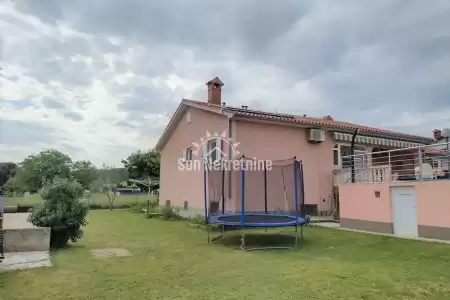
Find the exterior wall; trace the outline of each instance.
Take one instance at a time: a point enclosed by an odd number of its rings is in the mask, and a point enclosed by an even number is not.
[[[450,180],[437,180],[439,181],[419,182],[415,184],[416,188],[417,206],[417,215],[419,227],[419,236],[441,239],[450,240],[450,218],[449,214],[450,210]]]
[[[216,132],[220,134],[228,128],[228,118],[209,112],[198,109],[189,108],[172,133],[169,139],[162,149],[161,154],[160,183],[160,201],[163,205],[168,199],[172,205],[183,207],[184,201],[188,201],[189,208],[204,209],[204,180],[203,169],[195,171],[179,171],[179,161],[183,149],[193,147],[192,142],[200,143],[200,139],[205,137],[207,129],[212,134]],[[201,160],[201,150],[196,157],[193,153],[193,160]],[[187,124],[186,115],[189,111],[191,118],[191,122]]]
[[[419,236],[421,237],[450,240],[450,218],[448,214],[450,211],[450,203],[448,200],[450,193],[450,180],[440,180],[436,181],[421,181],[406,183],[397,183],[389,182],[372,184],[368,183],[351,184],[339,185],[341,227],[378,232],[389,233],[393,233],[392,227],[392,209],[391,188],[399,186],[411,186],[415,187],[416,193],[416,203],[417,219]],[[375,197],[375,192],[379,192],[379,198]]]
[[[390,184],[386,183],[373,184],[367,183],[361,183],[357,184],[347,184],[339,186],[339,198],[340,220],[341,226],[347,228],[386,233],[393,233],[390,193]],[[379,192],[379,198],[376,197],[375,192]]]
[[[238,151],[247,157],[255,158],[261,160],[278,160],[290,158],[296,156],[298,160],[303,160],[305,195],[305,204],[318,204],[318,211],[329,211],[331,207],[333,180],[333,147],[335,143],[329,134],[323,143],[313,144],[307,142],[307,130],[303,128],[277,125],[248,122],[239,120],[235,122],[236,133],[234,142],[239,142]],[[263,188],[259,180],[247,183],[247,189],[251,189],[254,193],[249,201],[263,201]],[[283,192],[278,190],[273,197],[279,197],[283,201],[284,197]],[[240,204],[240,191],[236,190],[236,198]],[[293,180],[293,172],[289,175],[288,181]],[[285,189],[288,191],[293,191],[293,185]],[[251,203],[252,208],[262,206]],[[284,202],[280,204],[281,208],[285,207]]]

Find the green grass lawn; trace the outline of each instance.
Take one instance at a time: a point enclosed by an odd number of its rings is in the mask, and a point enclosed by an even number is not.
[[[302,248],[296,251],[243,252],[225,244],[211,245],[206,243],[205,231],[187,226],[186,221],[165,221],[144,218],[143,214],[117,211],[93,211],[89,213],[89,222],[83,239],[67,249],[52,253],[54,268],[0,273],[0,300],[48,299],[90,299],[94,300],[127,299],[187,299],[191,300],[270,299],[316,299],[450,299],[450,246],[313,227],[305,228],[305,239]],[[110,247],[124,247],[132,253],[132,257],[97,260],[93,259],[89,250]],[[230,243],[239,239],[237,230],[234,238],[224,240]]]
[[[41,198],[38,194],[34,194],[29,196],[23,197],[5,197],[5,205],[33,205],[42,203],[43,200]],[[114,205],[133,204],[146,203],[149,198],[149,196],[145,194],[140,194],[138,195],[118,195],[114,201]],[[85,200],[92,204],[105,206],[109,205],[109,201],[106,194],[98,193],[93,193]],[[151,200],[155,199],[155,195],[150,195]]]

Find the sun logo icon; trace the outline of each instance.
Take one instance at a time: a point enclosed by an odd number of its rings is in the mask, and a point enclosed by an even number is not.
[[[240,142],[233,143],[232,139],[227,137],[227,133],[226,130],[219,134],[215,131],[212,135],[207,129],[205,137],[201,138],[199,143],[193,142],[192,144],[196,149],[192,152],[197,156],[202,152],[205,158],[208,157],[218,159],[221,157],[226,158],[226,154],[224,151],[227,147],[231,152],[231,157],[237,156],[240,152],[236,149]]]

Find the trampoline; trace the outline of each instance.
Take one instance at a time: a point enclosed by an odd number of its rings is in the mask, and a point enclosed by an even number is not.
[[[296,217],[292,215],[265,214],[251,214],[245,214],[244,220],[246,227],[261,227],[265,228],[270,227],[300,226],[304,225],[308,223],[307,219],[300,217]],[[209,222],[222,225],[235,226],[240,226],[242,223],[242,218],[241,214],[227,214],[225,215],[210,216]]]
[[[208,242],[212,242],[222,237],[225,233],[225,229],[232,227],[241,229],[241,249],[245,250],[268,249],[290,249],[298,247],[298,228],[300,228],[300,238],[303,239],[303,226],[309,224],[309,218],[304,213],[304,190],[302,162],[295,158],[277,161],[258,161],[243,157],[232,161],[205,162],[204,174],[205,218],[208,231]],[[295,227],[295,244],[291,246],[249,248],[245,245],[246,228],[264,228],[267,235],[267,228],[274,227]],[[222,230],[221,234],[213,238],[210,237],[209,223],[220,226]]]

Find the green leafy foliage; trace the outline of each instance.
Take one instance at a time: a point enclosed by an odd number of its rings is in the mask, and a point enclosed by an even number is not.
[[[145,178],[149,177],[154,178],[159,178],[160,166],[160,153],[155,150],[144,151],[138,150],[130,155],[126,160],[122,160],[123,165],[124,164],[128,177],[134,179]]]
[[[129,212],[130,211],[134,213],[144,213],[144,212],[147,208],[147,204],[143,203],[138,203],[140,204],[134,204],[129,208]]]
[[[41,196],[44,201],[43,205],[37,206],[33,208],[28,220],[34,225],[40,227],[51,227],[51,239],[50,243],[52,248],[60,248],[66,246],[69,240],[75,242],[82,237],[83,232],[82,227],[86,225],[86,218],[88,211],[88,206],[82,202],[80,200],[84,190],[81,184],[76,181],[70,181],[67,179],[55,178],[53,181],[45,184],[40,191]]]
[[[89,161],[77,161],[73,163],[71,173],[72,177],[76,179],[83,187],[85,189],[89,189],[92,183],[98,176],[97,168]]]
[[[4,186],[8,180],[14,176],[17,168],[17,166],[15,163],[11,162],[0,162],[0,187]]]
[[[69,178],[71,170],[72,159],[68,155],[56,150],[48,150],[40,152],[36,155],[31,155],[24,159],[24,161],[20,164],[15,176],[17,182],[23,190],[34,192],[38,191],[46,182],[51,182],[55,177],[64,178]]]
[[[20,186],[15,177],[10,177],[7,182],[3,185],[3,190],[5,193],[5,195],[10,196],[23,192]]]
[[[177,220],[181,219],[180,213],[179,215],[180,209],[177,207],[169,206],[165,206],[160,209],[161,217],[161,219],[166,220]]]
[[[117,188],[119,184],[123,181],[122,174],[121,170],[111,165],[103,164],[101,168],[98,173],[99,175],[99,183],[101,183],[100,190],[107,196],[110,208],[112,211],[114,207],[114,201],[117,195]]]
[[[200,214],[196,214],[196,215],[190,218],[190,220],[193,224],[198,225],[205,225],[207,224],[205,218],[205,216]]]

